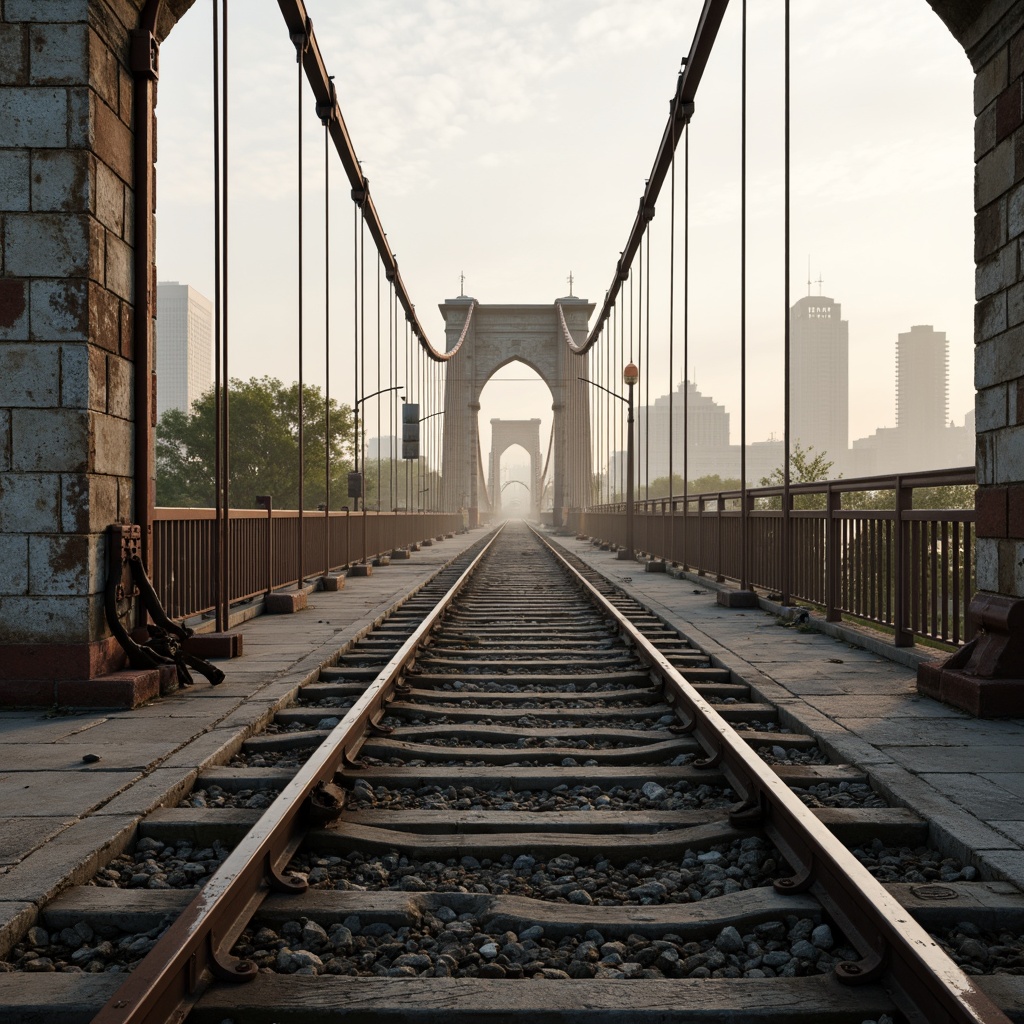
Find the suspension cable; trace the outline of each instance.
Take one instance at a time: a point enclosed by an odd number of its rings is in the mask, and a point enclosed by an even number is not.
[[[324,577],[329,574],[331,566],[330,522],[332,457],[331,444],[330,366],[330,195],[329,133],[331,113],[333,109],[332,104],[327,110],[318,107],[324,128],[324,322],[325,356],[324,433],[325,455],[324,528]]]
[[[215,356],[214,413],[215,571],[216,630],[223,633],[227,628],[227,601],[224,563],[226,499],[223,490],[223,466],[226,456],[223,434],[223,408],[225,383],[223,379],[223,332],[222,215],[223,183],[221,173],[221,150],[222,146],[220,86],[220,36],[218,22],[217,0],[212,0],[212,27],[214,204],[214,348]]]
[[[298,353],[298,421],[297,428],[298,450],[298,523],[297,535],[298,553],[296,590],[302,589],[304,578],[304,408],[303,321],[304,304],[303,285],[303,143],[302,120],[303,77],[302,56],[304,44],[297,40],[297,174],[298,196],[297,216],[298,228],[298,251],[297,255],[298,289],[297,341]]]
[[[740,282],[740,436],[740,483],[741,497],[740,520],[741,529],[740,560],[740,590],[748,590],[748,526],[746,454],[746,275],[747,211],[747,0],[742,0],[741,23],[741,259]]]
[[[689,370],[688,347],[689,300],[689,139],[690,126],[688,122],[684,128],[684,212],[683,295],[683,474],[683,509],[684,515],[683,538],[683,566],[688,567],[690,563],[689,554],[689,538],[688,515],[689,511],[688,488],[688,433],[689,419],[688,414]]]
[[[785,36],[784,53],[784,220],[784,297],[785,309],[784,332],[784,447],[782,528],[782,573],[781,586],[782,602],[785,606],[791,603],[790,583],[791,541],[791,475],[790,471],[791,445],[791,390],[790,367],[791,357],[790,344],[791,340],[790,287],[790,232],[791,228],[790,185],[790,1],[785,0],[784,7]]]
[[[675,559],[674,473],[674,408],[675,404],[674,365],[674,290],[675,268],[675,208],[676,178],[675,157],[676,141],[675,137],[676,123],[674,117],[671,122],[672,140],[672,147],[670,173],[670,218],[669,267],[669,344],[668,367],[669,396],[668,409],[668,534],[667,560],[674,565]]]

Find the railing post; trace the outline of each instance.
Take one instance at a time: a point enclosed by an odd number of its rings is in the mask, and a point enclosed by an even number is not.
[[[723,571],[723,533],[725,520],[724,517],[724,500],[721,492],[719,492],[717,498],[717,549],[716,582],[724,582],[725,578]]]
[[[902,475],[895,478],[894,545],[894,566],[895,570],[894,591],[894,645],[899,646],[913,646],[913,633],[907,627],[907,607],[911,583],[910,576],[910,555],[909,546],[906,542],[903,514],[912,507],[912,489],[904,487]]]
[[[273,589],[273,547],[272,524],[272,495],[260,495],[255,498],[256,505],[265,509],[267,513],[267,519],[266,560],[267,580],[266,593],[269,594]]]
[[[825,592],[826,620],[832,622],[841,621],[838,598],[840,575],[840,521],[836,513],[841,509],[841,492],[835,491],[829,482],[827,490],[825,533]]]

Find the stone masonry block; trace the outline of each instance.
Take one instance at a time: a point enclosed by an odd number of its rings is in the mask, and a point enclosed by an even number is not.
[[[94,442],[89,433],[89,414],[83,411],[63,409],[14,409],[12,413],[12,469],[28,473],[41,472],[84,472],[90,469]]]
[[[1024,91],[1021,78],[1017,78],[997,97],[995,105],[997,141],[1001,141],[1019,127],[1024,119]]]
[[[102,637],[102,623],[96,620],[94,609],[96,602],[87,595],[63,596],[29,596],[0,596],[0,620],[5,623],[5,639],[10,643],[28,644],[73,643],[87,643]],[[97,629],[90,628],[95,623]]]
[[[128,477],[132,474],[133,435],[133,426],[131,422],[107,414],[91,413],[89,418],[91,425],[91,432],[94,443],[94,456],[91,468],[97,473]]]
[[[1016,283],[1018,279],[1017,268],[1019,242],[1012,241],[984,260],[979,262],[976,268],[976,298],[980,300]]]
[[[89,341],[88,282],[81,280],[60,280],[36,279],[31,282],[31,340],[40,342]]]
[[[45,150],[35,151],[32,157],[31,194],[32,210],[38,212],[86,213],[94,212],[96,191],[94,161],[90,153],[84,150]]]
[[[134,82],[127,69],[118,64],[119,77],[120,97],[119,115],[126,124],[133,125],[134,95]],[[157,140],[154,136],[154,150]]]
[[[89,339],[92,343],[100,346],[109,351],[117,352],[119,348],[121,328],[120,321],[120,301],[101,285],[90,282],[88,288],[89,323],[91,327],[91,335]]]
[[[1024,480],[1024,427],[1015,425],[993,432],[995,449],[995,483],[1016,483]]]
[[[1006,331],[1008,314],[1007,297],[1005,292],[1001,291],[977,302],[975,306],[975,340],[987,340]]]
[[[60,405],[65,408],[106,411],[107,394],[106,354],[102,349],[82,343],[60,346],[61,368]]]
[[[28,81],[28,63],[27,34],[24,24],[0,24],[0,85],[26,85]]]
[[[23,595],[28,593],[28,536],[20,534],[0,534],[0,594]]]
[[[975,350],[975,387],[979,390],[1024,376],[1024,328],[1014,327],[997,336],[978,343]]]
[[[18,341],[29,340],[29,312],[27,283],[22,280],[0,278],[0,341]]]
[[[1010,193],[1007,200],[1006,219],[1006,237],[1011,240],[1024,234],[1024,185],[1018,185]]]
[[[96,214],[101,223],[109,230],[119,237],[125,238],[125,186],[119,177],[102,162],[96,165]]]
[[[107,411],[110,415],[130,421],[133,417],[134,401],[133,364],[127,360],[117,356],[112,355],[107,357]]]
[[[5,0],[5,15],[9,21],[39,22],[87,22],[89,15],[89,0]]]
[[[976,210],[987,205],[1011,188],[1015,180],[1015,153],[1013,139],[1006,139],[977,163],[975,177],[975,202]]]
[[[1010,40],[1008,51],[1008,79],[1012,81],[1024,74],[1024,31],[1019,31]]]
[[[109,525],[118,521],[118,491],[117,478],[109,476],[92,474],[66,474],[61,476],[60,509],[61,529],[67,533],[100,533]]]
[[[0,211],[15,212],[27,211],[30,207],[30,164],[28,152],[15,150],[0,150]]]
[[[105,283],[107,288],[120,298],[130,301],[133,297],[133,249],[115,234],[108,232],[106,236],[106,266]]]
[[[974,115],[979,115],[1008,86],[1008,48],[1004,46],[999,49],[988,62],[977,71],[974,87]]]
[[[976,118],[974,131],[975,161],[979,160],[996,145],[996,109],[994,105],[988,107]]]
[[[10,410],[0,410],[0,472],[7,472],[10,468],[11,453],[10,450]]]
[[[97,99],[93,105],[93,136],[92,140],[96,156],[110,167],[128,184],[133,183],[133,140],[132,133],[128,127],[111,108],[101,101]]]
[[[118,477],[117,482],[118,506],[117,521],[123,523],[131,523],[135,521],[134,494],[133,480],[125,477]]]
[[[60,368],[59,349],[55,346],[43,346],[11,343],[3,347],[4,387],[4,404],[11,408],[50,408],[58,405],[60,380]]]
[[[1006,385],[998,385],[991,388],[986,388],[976,393],[976,431],[980,432],[994,430],[1008,425],[1008,389]]]
[[[1008,537],[1018,540],[1024,540],[1024,483],[1008,487],[1008,518],[1007,531]]]
[[[1008,239],[1008,215],[1006,198],[1002,197],[976,213],[975,222],[975,260],[979,261],[1001,247]],[[1024,233],[1024,193],[1021,197],[1021,216],[1018,221],[1020,233]]]
[[[977,482],[979,486],[990,485],[995,482],[995,459],[994,444],[995,430],[981,434],[976,434],[976,468]]]
[[[63,89],[43,88],[8,88],[0,91],[0,137],[8,148],[29,147],[63,147],[67,140],[67,95]]]
[[[980,487],[976,493],[976,529],[978,537],[997,538],[1005,538],[1007,534],[1008,506],[1008,488],[998,487]]]
[[[1016,424],[1020,424],[1024,423],[1024,377],[1017,380],[1015,388],[1011,387],[1009,390],[1009,421]]]
[[[119,304],[120,334],[120,354],[127,359],[134,360],[134,338],[133,307],[131,303],[124,301]]]
[[[6,274],[13,276],[36,277],[73,277],[86,275],[90,268],[90,234],[87,214],[11,214],[7,216],[4,243],[4,259]]]
[[[67,101],[67,145],[71,148],[91,149],[93,136],[92,110],[95,94],[88,87],[76,87],[66,89]]]
[[[30,30],[30,82],[37,85],[79,85],[88,84],[89,66],[88,46],[89,42],[89,29],[85,22],[71,23],[50,23],[33,25]]]
[[[120,110],[119,84],[119,63],[114,53],[95,31],[90,31],[88,46],[89,70],[89,83],[103,101],[114,110]]]
[[[1015,326],[1020,323],[1024,322],[1024,282],[1020,282],[1007,289],[1007,316],[1008,326]]]
[[[997,539],[978,538],[975,547],[975,557],[976,583],[979,590],[993,592],[999,592],[999,556],[998,543]]]
[[[103,588],[103,579],[100,570],[102,563],[100,548],[100,535],[37,535],[29,536],[29,593],[35,596],[51,595],[58,596],[71,596],[100,593]]]
[[[58,519],[59,497],[59,478],[54,474],[26,474],[9,472],[0,474],[0,520],[4,525],[4,532],[34,533],[39,532],[55,532],[60,528]]]
[[[997,541],[998,547],[999,571],[999,593],[1014,597],[1024,597],[1024,541],[1009,539]]]

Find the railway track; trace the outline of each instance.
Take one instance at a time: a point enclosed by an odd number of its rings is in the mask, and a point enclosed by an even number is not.
[[[1009,886],[976,881],[971,869],[927,848],[928,824],[907,809],[886,807],[854,767],[828,764],[813,738],[787,731],[776,710],[600,577],[561,564],[525,526],[507,526],[484,554],[467,554],[302,691],[301,703],[279,712],[267,732],[249,739],[228,765],[205,769],[180,806],[158,810],[141,825],[135,848],[53,902],[7,962],[13,973],[0,974],[0,1001],[18,1020],[247,1022],[352,1019],[372,1021],[821,1021],[999,1022],[1024,1007],[1024,987],[1012,970],[1024,970],[1024,898]],[[929,930],[973,973],[969,977],[929,935]]]

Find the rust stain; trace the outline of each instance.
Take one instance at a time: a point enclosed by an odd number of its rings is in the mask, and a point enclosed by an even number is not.
[[[12,328],[25,311],[25,283],[20,280],[0,280],[0,328]]]

